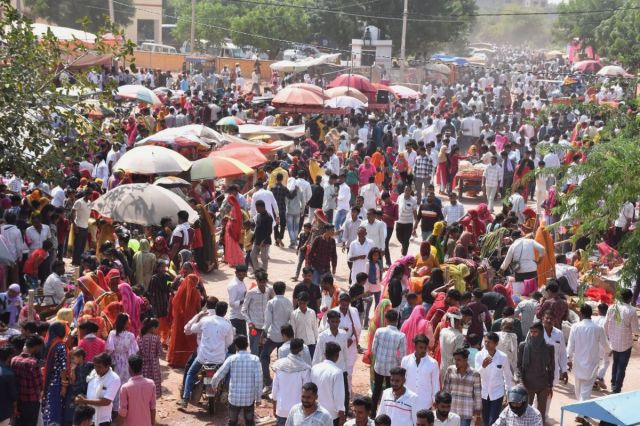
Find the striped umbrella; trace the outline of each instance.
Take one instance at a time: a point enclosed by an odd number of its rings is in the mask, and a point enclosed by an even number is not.
[[[209,156],[192,163],[191,174],[191,180],[212,179],[241,175],[247,175],[253,173],[253,169],[237,159],[221,156],[214,156],[210,154]]]
[[[114,93],[116,97],[133,100],[137,100],[143,102],[154,105],[161,105],[162,103],[156,94],[151,90],[144,86],[140,85],[124,85],[117,88]]]

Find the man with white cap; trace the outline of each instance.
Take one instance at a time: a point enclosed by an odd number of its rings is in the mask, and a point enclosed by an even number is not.
[[[502,412],[493,426],[543,426],[542,417],[538,410],[528,404],[528,394],[526,389],[521,385],[516,385],[509,390],[508,395],[508,406]]]

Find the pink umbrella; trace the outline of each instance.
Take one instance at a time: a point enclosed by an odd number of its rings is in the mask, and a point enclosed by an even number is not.
[[[324,99],[328,99],[328,95],[325,93],[321,87],[312,84],[304,83],[295,83],[287,86],[287,87],[292,88],[299,88],[307,90],[312,92],[318,95],[323,97]]]
[[[293,87],[285,87],[284,89],[280,90],[272,100],[273,105],[311,106],[318,106],[322,107],[324,104],[324,97],[306,89]]]
[[[369,80],[365,77],[360,75],[354,74],[351,75],[347,74],[342,74],[329,83],[328,87],[332,88],[341,86],[352,87],[358,90],[364,94],[372,93],[375,94],[377,90],[375,86],[371,84]]]

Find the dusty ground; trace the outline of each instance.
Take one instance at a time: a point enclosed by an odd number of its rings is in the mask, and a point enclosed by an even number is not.
[[[190,405],[186,413],[177,410],[176,401],[178,397],[178,388],[182,379],[182,371],[170,368],[162,359],[163,377],[163,396],[157,405],[157,420],[159,425],[227,425],[227,417],[226,400],[217,407],[217,412],[215,416],[208,415],[205,408]],[[289,280],[295,270],[296,255],[294,250],[272,247],[270,254],[269,273],[270,281],[282,280],[287,283],[289,296],[295,283]],[[573,380],[570,373],[569,384],[556,386],[550,410],[550,424],[560,424],[561,406],[575,402],[573,387]],[[221,269],[205,276],[207,293],[227,301],[226,285],[234,273],[225,265],[221,265]],[[355,395],[370,393],[368,367],[358,360],[355,369],[353,383]],[[627,370],[625,385],[625,391],[638,389],[640,382],[640,358],[634,352]],[[262,406],[256,410],[258,424],[270,424],[273,419],[271,402],[263,401]],[[346,263],[346,254],[339,251],[338,255],[339,259],[336,278],[336,282],[345,287],[348,270]],[[392,259],[397,259],[400,255],[400,248],[394,234],[391,240]],[[419,241],[412,241],[409,253],[417,253],[419,248]],[[462,203],[470,209],[479,202],[465,198]],[[565,416],[564,424],[573,424],[575,415],[569,414]],[[361,345],[366,347],[366,330],[361,337]],[[594,396],[602,396],[604,393],[594,391]],[[610,369],[606,381],[610,380]]]

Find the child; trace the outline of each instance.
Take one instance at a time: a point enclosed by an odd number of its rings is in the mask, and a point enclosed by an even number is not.
[[[105,351],[106,342],[95,334],[99,331],[99,326],[93,322],[87,321],[78,326],[79,331],[78,336],[79,340],[78,345],[79,348],[83,349],[84,357],[87,361],[92,361],[95,356]]]
[[[158,261],[156,267],[154,275],[152,276],[146,296],[150,303],[155,317],[159,322],[159,334],[163,345],[166,345],[169,335],[170,330],[169,313],[169,300],[172,293],[172,290],[169,284],[172,280],[171,276],[167,271],[167,263],[164,261]]]
[[[245,263],[249,268],[249,266],[253,267],[250,255],[253,245],[253,239],[255,227],[255,223],[250,220],[245,220],[243,223],[243,245],[246,255],[245,259]]]
[[[62,395],[64,399],[64,406],[63,425],[72,425],[75,408],[74,401],[77,395],[86,395],[87,391],[87,378],[93,369],[93,363],[86,360],[86,354],[83,348],[76,348],[70,352],[70,364],[67,377],[63,379],[63,384]]]
[[[365,291],[374,297],[376,307],[379,303],[381,294],[382,270],[381,266],[382,252],[380,248],[372,248],[368,255],[368,260],[365,266],[365,270],[367,271],[368,279],[367,283],[365,285]],[[368,315],[368,308],[364,310]]]
[[[402,309],[401,314],[400,325],[406,320],[407,320],[413,311],[413,310],[418,304],[418,295],[414,292],[410,292],[405,295],[407,302]]]
[[[355,307],[358,311],[361,323],[362,324],[364,323],[367,312],[365,312],[365,304],[364,302],[368,295],[365,290],[365,283],[367,282],[368,278],[367,274],[363,272],[356,274],[356,281],[349,289],[349,294],[351,298],[351,306]],[[369,303],[368,308],[370,304],[371,298],[369,298]]]
[[[148,318],[144,320],[140,336],[138,339],[139,352],[143,360],[143,366],[142,373],[144,377],[154,381],[156,388],[156,398],[160,398],[162,393],[162,380],[159,360],[163,354],[163,350],[160,338],[158,334],[159,321],[155,318]]]
[[[479,334],[473,333],[467,336],[469,356],[468,358],[470,367],[475,369],[475,360],[477,353],[483,348],[481,347],[482,341],[482,336]]]
[[[48,257],[53,245],[51,240],[45,240],[42,244],[42,248],[39,248],[32,251],[25,262],[23,270],[25,277],[26,283],[30,289],[36,289],[41,286],[38,272],[40,266]]]
[[[312,233],[312,226],[310,222],[304,223],[302,232],[299,234],[296,252],[298,256],[298,263],[296,268],[296,272],[294,277],[292,277],[292,281],[297,281],[304,262],[306,257],[306,247],[310,240]]]

